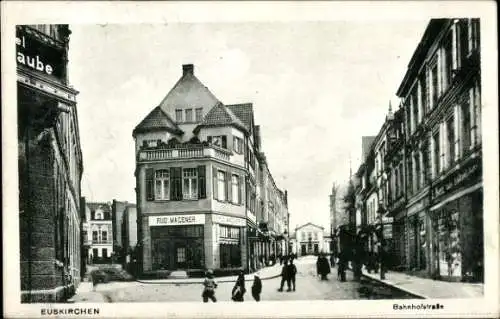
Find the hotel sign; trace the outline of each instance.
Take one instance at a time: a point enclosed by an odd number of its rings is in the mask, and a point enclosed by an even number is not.
[[[245,219],[229,216],[220,215],[216,214],[212,214],[212,221],[215,223],[227,225],[244,227],[245,225],[246,227],[246,221]]]
[[[16,33],[16,59],[17,65],[21,65],[41,74],[52,76],[63,79],[65,73],[64,48],[58,48],[52,45],[45,43],[29,34],[22,28],[17,28]]]
[[[191,215],[172,215],[164,216],[166,215],[160,216],[149,216],[149,226],[169,226],[192,225],[205,224],[205,214],[193,214]]]

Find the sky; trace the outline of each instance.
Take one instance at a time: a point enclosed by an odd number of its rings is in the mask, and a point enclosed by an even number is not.
[[[262,145],[272,174],[278,186],[289,193],[290,228],[309,222],[329,228],[329,196],[333,183],[345,185],[349,177],[350,160],[354,172],[360,164],[361,136],[377,134],[385,118],[390,100],[394,109],[400,103],[395,93],[404,76],[409,61],[424,32],[428,20],[401,21],[375,22],[345,21],[317,22],[231,23],[92,25],[72,25],[69,59],[70,82],[79,93],[77,97],[78,118],[84,167],[81,193],[90,201],[110,201],[114,199],[135,202],[135,162],[132,129],[160,102],[182,75],[182,64],[194,64],[196,77],[224,104],[253,102],[256,125],[261,125]]]

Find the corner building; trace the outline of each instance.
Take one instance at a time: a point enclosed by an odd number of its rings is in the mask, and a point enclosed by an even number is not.
[[[20,253],[20,272],[21,302],[61,302],[73,295],[80,281],[81,276],[80,245],[80,185],[83,168],[79,134],[76,101],[77,92],[69,85],[67,67],[70,30],[67,25],[17,25],[16,30],[17,92],[18,130]]]
[[[202,271],[208,268],[226,270],[250,269],[255,266],[249,261],[256,258],[249,248],[249,237],[253,241],[258,240],[260,231],[257,216],[257,188],[260,183],[257,179],[259,146],[256,141],[260,140],[259,132],[254,124],[253,104],[224,105],[195,77],[193,64],[182,65],[183,75],[166,96],[136,127],[133,132],[135,143],[136,165],[137,222],[139,261],[139,272],[144,274],[185,269],[188,273]]]

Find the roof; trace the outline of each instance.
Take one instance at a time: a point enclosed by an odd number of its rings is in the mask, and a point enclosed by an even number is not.
[[[246,128],[250,131],[251,128],[253,123],[253,104],[251,103],[244,103],[242,104],[237,104],[227,105],[228,108],[242,121]]]
[[[103,202],[86,202],[87,205],[91,211],[94,211],[100,208],[104,212],[111,212],[111,209],[110,204]]]
[[[242,122],[229,108],[225,106],[219,101],[205,116],[203,120],[195,129],[196,132],[200,127],[209,126],[234,125],[238,127],[243,129],[248,130]]]
[[[324,229],[324,227],[314,224],[310,222],[308,223],[307,223],[296,228],[296,230],[303,228],[306,226],[310,225],[318,228]]]
[[[182,134],[183,132],[171,118],[162,110],[160,106],[157,106],[139,123],[133,131],[133,135],[143,132],[148,132],[158,130],[166,130],[172,133],[177,134]]]

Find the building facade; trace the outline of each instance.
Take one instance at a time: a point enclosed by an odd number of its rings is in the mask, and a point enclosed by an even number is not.
[[[266,246],[269,255],[277,244],[270,245],[284,235],[284,216],[288,216],[286,197],[283,192],[277,190],[268,170],[257,157],[264,158],[260,148],[260,130],[254,125],[253,104],[224,105],[195,77],[193,64],[183,65],[183,75],[158,106],[151,111],[136,127],[133,132],[136,154],[136,180],[139,263],[141,274],[175,270],[200,271],[209,268],[231,270],[256,268],[259,246]]]
[[[81,279],[80,244],[80,185],[83,168],[79,134],[76,101],[77,92],[69,85],[68,78],[67,61],[70,31],[67,25],[17,25],[16,30],[17,90],[18,110],[19,192],[21,302],[58,302],[66,300],[73,294]]]
[[[114,245],[113,234],[113,225],[112,212],[110,203],[90,202],[86,202],[85,215],[86,219],[83,227],[84,247],[86,251],[87,261],[89,264],[100,263],[109,263],[113,254]]]
[[[481,121],[480,35],[478,19],[431,19],[411,59],[405,76],[397,91],[401,101],[399,109],[392,114],[391,110],[371,147],[373,158],[368,156],[359,171],[363,176],[363,184],[358,193],[362,198],[368,226],[379,216],[378,224],[382,227],[376,234],[382,241],[387,239],[392,251],[391,266],[400,270],[410,271],[415,274],[444,280],[483,281],[483,237]],[[365,182],[371,185],[372,190],[364,192]]]
[[[402,100],[405,118],[406,188],[407,204],[406,208],[407,246],[407,267],[419,269],[432,277],[450,280],[483,281],[483,236],[481,124],[480,30],[479,19],[432,19],[429,24],[409,64],[407,72],[397,92]]]
[[[125,209],[122,220],[121,229],[122,244],[125,257],[125,262],[130,262],[130,257],[135,249],[137,244],[137,209],[135,204],[128,204]]]
[[[307,223],[296,228],[294,232],[291,237],[292,247],[292,252],[298,256],[313,255],[317,255],[321,253],[329,254],[331,253],[330,246],[331,239],[327,231],[326,233],[324,227],[310,223]]]

